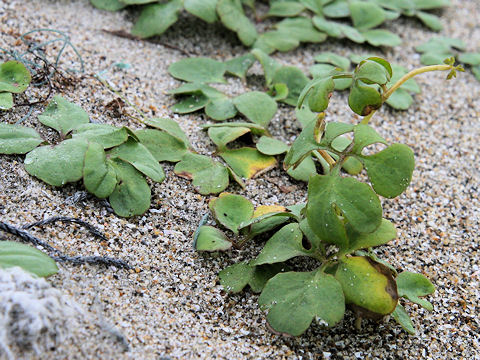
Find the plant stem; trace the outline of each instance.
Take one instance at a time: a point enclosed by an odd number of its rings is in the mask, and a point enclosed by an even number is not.
[[[328,154],[326,150],[318,150],[318,152],[330,166],[331,167],[333,167],[336,163],[336,161]]]
[[[387,92],[383,94],[383,101],[387,100],[392,94],[394,92],[402,85],[407,81],[417,75],[428,72],[435,71],[449,71],[455,68],[451,65],[430,65],[432,66],[427,66],[416,69],[413,70],[401,77]]]
[[[450,71],[456,67],[449,65],[430,65],[432,66],[427,66],[412,70],[403,76],[391,87],[385,92],[384,92],[382,97],[384,102],[399,88],[407,81],[416,76],[423,73],[434,71]],[[377,112],[374,109],[370,114],[366,116],[362,119],[361,124],[368,124],[373,115]]]

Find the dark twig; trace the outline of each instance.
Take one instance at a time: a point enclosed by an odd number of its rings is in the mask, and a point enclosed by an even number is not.
[[[72,257],[64,255],[53,257],[53,259],[59,262],[68,262],[74,265],[89,264],[93,265],[97,265],[114,266],[118,268],[130,269],[131,267],[129,264],[122,260],[107,257],[95,256],[74,256]]]
[[[47,219],[22,226],[22,229],[29,229],[33,227],[45,225],[54,223],[59,221],[63,222],[67,222],[74,223],[84,226],[87,230],[95,236],[103,240],[107,240],[104,234],[103,234],[96,228],[92,225],[80,219],[67,217],[58,216],[54,216]]]
[[[25,231],[0,221],[0,229],[6,232],[19,237],[23,240],[36,246],[40,246],[47,250],[53,259],[60,262],[69,262],[74,265],[89,264],[98,264],[108,266],[114,266],[118,268],[131,269],[131,266],[125,261],[108,257],[94,256],[73,256],[73,257],[65,255],[59,250],[51,246]]]
[[[36,246],[40,246],[52,253],[56,253],[60,254],[60,251],[41,240],[32,235],[25,231],[17,228],[13,226],[0,221],[0,229],[6,232],[19,237],[25,241],[30,243]]]

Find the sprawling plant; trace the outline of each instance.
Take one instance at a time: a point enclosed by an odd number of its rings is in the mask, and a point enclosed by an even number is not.
[[[431,311],[433,305],[420,297],[433,293],[435,287],[422,275],[406,271],[399,273],[388,263],[378,258],[372,248],[389,242],[397,237],[395,226],[384,217],[379,196],[391,199],[403,193],[410,183],[414,167],[414,153],[407,145],[395,143],[390,144],[368,124],[373,115],[395,92],[416,75],[429,71],[447,70],[449,79],[464,69],[454,65],[454,59],[446,59],[444,65],[429,66],[411,71],[391,85],[392,68],[386,60],[376,57],[371,57],[360,62],[352,73],[334,71],[329,74],[311,81],[300,94],[298,108],[306,107],[318,114],[303,129],[288,151],[285,160],[285,168],[294,168],[312,154],[328,163],[323,173],[311,176],[308,185],[308,200],[306,204],[299,204],[285,208],[280,206],[260,206],[255,210],[250,201],[238,195],[224,193],[210,202],[209,206],[216,221],[235,235],[235,241],[228,239],[224,232],[212,226],[201,224],[194,236],[196,249],[206,251],[224,250],[234,246],[240,248],[247,240],[282,226],[268,241],[255,259],[235,264],[220,272],[220,281],[228,292],[239,292],[248,284],[254,292],[261,292],[258,302],[262,309],[268,310],[267,321],[275,331],[292,335],[301,335],[314,320],[331,327],[343,318],[346,305],[355,312],[360,327],[362,317],[378,320],[390,314],[408,333],[414,333],[414,326],[399,299],[409,300]],[[347,79],[351,82],[348,103],[352,111],[364,118],[357,124],[325,121],[325,112],[337,79]],[[353,158],[365,168],[369,184],[345,175],[341,170],[346,161]],[[290,271],[286,261],[299,256],[313,258],[317,263],[317,267],[308,271]],[[334,146],[342,136],[344,146]]]
[[[401,16],[416,17],[432,30],[439,31],[443,28],[438,17],[428,11],[450,5],[448,0],[405,0],[399,1],[377,0],[350,1],[342,0],[272,0],[260,2],[253,0],[174,0],[161,1],[155,0],[91,0],[92,5],[105,10],[116,11],[132,5],[140,5],[142,9],[139,17],[132,30],[132,34],[144,38],[162,34],[178,20],[179,13],[183,10],[209,23],[220,21],[226,28],[236,33],[239,39],[244,45],[260,49],[267,53],[275,51],[289,51],[299,46],[301,42],[319,43],[325,41],[328,36],[335,38],[345,38],[357,43],[367,43],[374,46],[395,46],[401,44],[401,38],[385,29],[377,27],[388,21],[394,20]],[[247,13],[251,13],[258,21],[265,19],[281,19],[260,35]]]

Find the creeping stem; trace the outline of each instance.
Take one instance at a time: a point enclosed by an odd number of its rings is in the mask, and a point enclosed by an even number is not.
[[[391,87],[385,92],[382,97],[384,102],[399,88],[407,81],[412,78],[420,74],[433,71],[451,71],[457,68],[452,65],[430,65],[432,66],[427,66],[412,70],[403,76]],[[368,123],[376,111],[376,109],[362,119],[361,124],[368,124]]]

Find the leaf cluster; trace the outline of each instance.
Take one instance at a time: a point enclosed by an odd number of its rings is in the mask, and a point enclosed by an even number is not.
[[[181,100],[172,107],[173,111],[181,114],[204,110],[207,116],[218,123],[202,126],[208,131],[208,135],[218,148],[217,153],[227,164],[235,179],[250,178],[271,168],[276,164],[275,156],[285,154],[290,148],[287,144],[272,137],[268,132],[268,124],[275,115],[279,103],[295,106],[304,88],[310,84],[314,84],[316,104],[297,109],[297,117],[303,127],[315,119],[315,115],[311,110],[317,111],[321,101],[326,105],[333,89],[342,90],[352,87],[355,71],[350,71],[351,61],[347,58],[331,53],[322,53],[316,56],[315,60],[320,63],[311,67],[314,79],[310,80],[299,68],[291,66],[284,66],[257,48],[249,54],[223,62],[207,58],[190,58],[181,60],[168,67],[171,76],[187,82],[168,92]],[[226,83],[225,75],[230,75],[245,79],[248,70],[258,60],[263,68],[267,92],[250,91],[232,98],[213,87],[211,83]],[[308,181],[310,176],[317,173],[314,159],[318,160],[325,173],[330,168],[318,151],[312,154],[302,158],[302,162],[287,170],[288,174],[297,180]],[[385,102],[396,109],[406,109],[413,103],[411,92],[421,92],[414,79],[410,79]],[[396,65],[388,66],[388,81],[383,86],[391,85],[407,72],[403,67]],[[235,149],[228,148],[228,144],[247,135],[257,139],[256,148],[246,146]],[[358,174],[362,169],[362,163],[349,156],[343,167],[351,174]],[[330,157],[337,158],[336,153],[345,149],[349,142],[345,137],[338,137],[332,145],[336,152],[329,152]],[[365,67],[375,62],[369,59],[366,64],[357,56],[352,56],[352,62],[363,62],[358,71],[366,72]],[[221,122],[238,116],[239,114],[248,122]],[[375,89],[366,88],[372,93],[377,95],[377,105],[383,103],[380,93]],[[379,65],[367,71],[385,71]],[[316,86],[322,82],[326,87]],[[244,187],[240,179],[239,184]],[[315,97],[309,93],[310,98]]]
[[[198,251],[224,251],[233,247],[240,248],[248,241],[260,235],[269,238],[255,259],[231,265],[219,273],[220,281],[228,292],[239,292],[249,284],[253,292],[261,292],[258,302],[261,308],[268,311],[267,321],[275,331],[296,336],[304,333],[314,320],[324,325],[333,326],[341,320],[347,307],[354,311],[358,319],[366,318],[378,320],[390,314],[408,333],[415,333],[414,326],[399,299],[409,300],[431,311],[432,305],[421,297],[433,293],[435,287],[423,275],[398,271],[376,255],[373,248],[388,243],[397,237],[395,226],[383,216],[380,197],[393,198],[403,193],[410,184],[414,167],[414,153],[408,146],[396,143],[390,144],[367,123],[371,116],[394,92],[387,87],[394,81],[393,90],[416,91],[415,84],[404,79],[398,82],[394,79],[392,66],[385,60],[377,57],[371,57],[360,62],[351,74],[336,69],[311,80],[300,94],[298,101],[299,111],[305,106],[310,112],[319,114],[305,123],[302,131],[288,150],[284,163],[286,168],[294,168],[313,155],[327,162],[323,174],[314,174],[309,178],[307,203],[288,207],[276,206],[259,206],[256,210],[250,201],[238,195],[224,193],[210,202],[209,207],[216,222],[223,230],[202,223],[193,237]],[[348,79],[350,88],[349,105],[352,111],[366,117],[357,125],[338,122],[325,122],[325,114],[336,79]],[[292,258],[310,257],[317,262],[317,268],[307,271],[291,271]],[[348,64],[341,58],[326,53],[319,61],[330,61],[345,68]],[[369,182],[363,182],[345,173],[356,174],[364,169]],[[360,165],[358,171],[348,171],[347,161],[354,161]],[[264,140],[258,143],[266,149],[279,146]],[[453,63],[439,69],[444,70],[455,69]],[[301,269],[298,259],[294,268]],[[230,237],[224,231],[230,231]]]
[[[0,64],[0,110],[8,110],[12,108],[14,104],[13,98],[13,94],[23,93],[28,87],[31,81],[31,74],[21,62],[15,61],[8,61]]]
[[[328,36],[335,38],[345,38],[357,43],[367,43],[374,46],[395,46],[401,43],[400,38],[389,31],[378,27],[386,22],[395,20],[401,16],[416,17],[433,31],[440,31],[442,26],[438,17],[429,11],[450,5],[449,0],[404,0],[400,1],[372,0],[356,1],[336,0],[268,0],[268,11],[261,15],[255,0],[172,0],[160,2],[155,0],[90,0],[93,5],[103,10],[116,11],[132,5],[141,6],[141,12],[132,30],[133,35],[146,38],[162,34],[178,20],[179,13],[183,10],[209,23],[221,22],[226,28],[236,33],[240,41],[246,46],[260,49],[267,53],[277,51],[289,51],[299,46],[301,42],[317,43],[325,41]],[[253,14],[257,21],[268,19],[274,24],[264,32],[259,34],[248,13]]]

